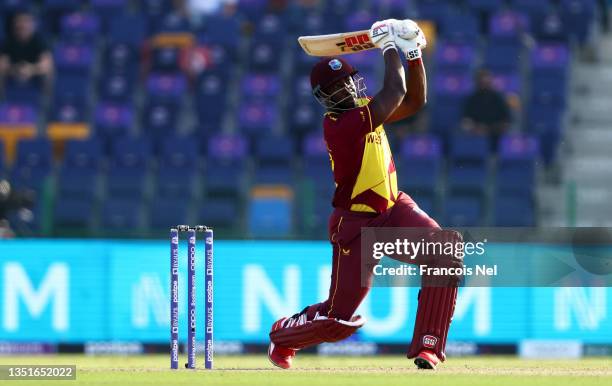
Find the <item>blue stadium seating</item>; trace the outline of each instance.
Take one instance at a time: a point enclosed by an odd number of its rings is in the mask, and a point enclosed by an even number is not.
[[[569,34],[580,43],[584,43],[588,39],[592,20],[596,11],[596,0],[561,0],[560,3],[561,13],[564,27],[568,30]]]
[[[1,178],[4,174],[5,170],[5,162],[6,164],[5,157],[4,145],[1,141],[0,143],[0,176]]]
[[[142,199],[146,188],[146,180],[149,164],[152,154],[152,147],[150,142],[143,138],[128,138],[115,141],[112,151],[112,160],[107,176],[107,189],[109,197],[125,197],[133,199]]]
[[[486,186],[488,175],[487,161],[490,147],[487,136],[460,134],[456,134],[451,139],[449,168],[448,179],[448,186],[452,192],[468,192],[484,194],[483,190]]]
[[[71,140],[66,143],[64,159],[63,163],[59,172],[58,187],[59,196],[79,198],[94,198],[98,185],[97,183],[99,175],[102,159],[102,145],[98,139],[91,139],[83,141]]]
[[[409,137],[402,144],[400,161],[396,166],[398,170],[398,179],[401,186],[409,195],[418,194],[423,194],[434,195],[440,179],[441,167],[441,145],[438,139],[432,136],[420,136],[415,138]]]
[[[497,171],[497,191],[503,193],[509,193],[522,194],[526,196],[533,196],[535,185],[536,162],[539,156],[539,144],[536,138],[522,135],[506,135],[500,139],[498,164]]]
[[[101,221],[104,231],[109,232],[120,232],[123,234],[129,234],[141,226],[142,201],[138,198],[120,198],[110,197],[102,205],[101,213],[102,221]]]
[[[159,167],[156,174],[157,186],[157,196],[168,198],[179,199],[183,201],[187,201],[193,197],[197,188],[196,183],[198,168],[198,143],[189,137],[169,137],[163,141],[161,150],[159,154]]]
[[[241,219],[239,203],[237,200],[230,198],[209,198],[205,199],[200,202],[200,208],[198,212],[198,223],[214,224],[216,228],[227,229],[238,228],[240,224]]]
[[[49,140],[44,138],[36,138],[38,139],[23,140],[18,143],[17,148],[17,156],[12,170],[11,179],[14,186],[18,188],[30,188],[37,191],[41,191],[52,168],[52,157],[51,144]]]
[[[147,32],[147,24],[146,19],[136,14],[124,14],[111,18],[108,34],[109,41],[113,44],[123,44],[134,47],[138,47],[145,39]]]
[[[94,218],[94,211],[95,205],[93,197],[76,197],[60,195],[56,200],[53,214],[54,226],[60,228],[79,228],[87,230],[92,226]]]
[[[517,226],[528,227],[535,226],[535,217],[533,199],[530,197],[522,195],[503,194],[497,196],[495,200],[493,214],[495,226],[506,227],[512,227]]]
[[[451,195],[446,197],[444,202],[445,206],[444,211],[444,224],[447,226],[478,226],[482,224],[484,210],[482,200],[479,196],[461,195]]]
[[[157,197],[149,207],[149,220],[150,228],[154,230],[167,230],[171,227],[178,224],[186,224],[193,223],[189,218],[189,202],[179,197]]]

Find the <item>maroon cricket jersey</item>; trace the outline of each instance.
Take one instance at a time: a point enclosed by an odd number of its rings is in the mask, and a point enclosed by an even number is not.
[[[326,113],[323,121],[324,137],[330,157],[336,188],[333,200],[333,207],[354,211],[381,213],[393,206],[398,196],[398,192],[395,165],[383,126],[372,128],[372,121],[368,104],[370,99],[361,99],[361,107],[338,113]]]

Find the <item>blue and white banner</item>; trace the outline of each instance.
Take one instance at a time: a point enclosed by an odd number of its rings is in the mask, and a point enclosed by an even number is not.
[[[113,340],[151,342],[169,341],[170,244],[164,241],[0,240],[0,341],[79,342],[94,340]],[[331,246],[325,242],[216,241],[214,272],[215,339],[259,343],[266,342],[270,325],[280,316],[293,314],[309,304],[323,300],[327,297],[331,271]],[[612,290],[607,288],[503,288],[474,287],[460,289],[450,340],[499,343],[511,343],[526,339],[574,339],[592,343],[612,343]],[[416,305],[417,288],[374,288],[358,311],[369,320],[358,338],[369,341],[395,343],[407,342],[411,337]],[[204,243],[199,239],[197,260],[198,338],[203,339],[204,269]],[[182,241],[180,248],[180,305],[181,340],[186,339],[186,246]]]

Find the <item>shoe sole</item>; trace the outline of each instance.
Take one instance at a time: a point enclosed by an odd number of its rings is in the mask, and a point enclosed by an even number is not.
[[[423,358],[419,357],[417,357],[416,359],[415,357],[414,363],[417,367],[418,369],[435,370],[436,367],[430,362]]]

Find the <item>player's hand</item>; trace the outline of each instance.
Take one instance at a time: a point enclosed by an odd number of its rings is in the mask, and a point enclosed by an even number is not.
[[[384,54],[387,50],[392,49],[396,49],[395,36],[395,26],[400,22],[395,19],[386,19],[388,20],[378,21],[373,24],[369,31],[370,37],[374,45],[382,50]]]
[[[414,60],[421,57],[421,49],[426,47],[427,43],[425,35],[415,22],[409,19],[408,19],[397,22],[394,29],[395,35],[395,44],[405,55],[408,60]]]

